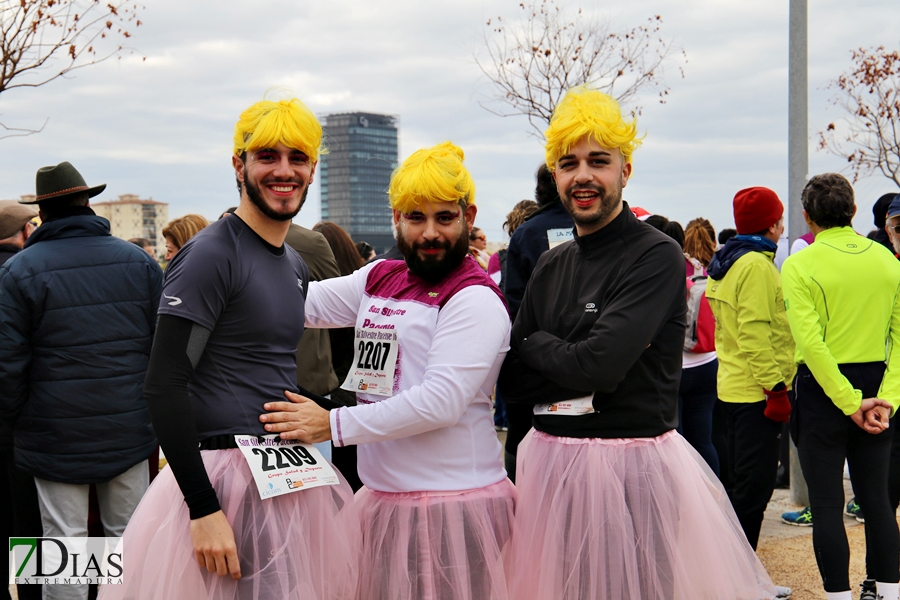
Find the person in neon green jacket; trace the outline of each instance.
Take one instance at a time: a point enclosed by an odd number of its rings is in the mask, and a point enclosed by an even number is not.
[[[887,482],[893,430],[886,427],[900,400],[900,263],[883,245],[856,234],[850,225],[856,210],[852,185],[841,175],[830,173],[811,177],[801,195],[805,217],[816,242],[787,259],[782,268],[787,315],[796,344],[797,373],[791,430],[809,492],[811,510],[814,517],[813,546],[828,598],[851,600],[848,572],[849,549],[843,523],[843,465],[846,457],[857,501],[865,515],[868,577],[875,580],[863,583],[863,591],[875,593],[886,600],[897,600],[900,577],[900,534],[888,499]]]
[[[760,250],[747,253],[737,260],[722,281],[712,280],[707,284],[707,295],[716,318],[716,352],[722,356],[718,377],[718,395],[723,401],[733,403],[748,403],[765,401],[765,392],[784,382],[789,386],[795,372],[794,343],[784,306],[781,277],[774,263],[774,250]]]
[[[740,190],[733,199],[734,217],[738,235],[728,241],[714,256],[708,268],[707,296],[716,320],[715,343],[719,364],[717,376],[718,412],[724,425],[725,442],[722,454],[721,478],[749,543],[756,549],[764,513],[775,486],[781,432],[791,410],[787,392],[794,373],[793,343],[784,309],[780,276],[773,262],[778,240],[783,232],[783,205],[772,190],[762,187]]]

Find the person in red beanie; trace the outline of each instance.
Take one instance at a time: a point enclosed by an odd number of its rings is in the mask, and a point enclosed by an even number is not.
[[[756,549],[765,509],[774,489],[782,424],[789,420],[790,408],[787,393],[795,372],[794,345],[786,315],[780,275],[774,263],[777,242],[783,232],[783,205],[774,191],[763,187],[752,187],[738,192],[733,199],[734,219],[738,234],[716,252],[708,268],[707,297],[717,321],[715,342],[719,363],[717,379],[719,403],[717,407],[724,417],[726,453],[721,457],[721,478],[749,543]]]

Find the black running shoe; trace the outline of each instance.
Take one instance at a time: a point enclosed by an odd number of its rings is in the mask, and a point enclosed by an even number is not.
[[[876,581],[872,579],[866,579],[861,583],[861,587],[860,600],[877,600],[880,598],[877,594],[876,587]]]

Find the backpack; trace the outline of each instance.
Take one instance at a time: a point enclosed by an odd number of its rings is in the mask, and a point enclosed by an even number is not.
[[[701,266],[693,260],[690,261],[694,266],[694,274],[686,278],[687,324],[683,348],[685,352],[700,353],[711,352],[715,350],[715,319],[706,296],[707,282],[708,278]]]

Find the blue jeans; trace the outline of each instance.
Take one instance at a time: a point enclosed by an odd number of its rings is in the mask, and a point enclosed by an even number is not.
[[[713,411],[717,398],[717,385],[716,381],[718,364],[717,359],[699,366],[683,369],[679,389],[678,401],[679,423],[677,430],[698,452],[718,477],[720,473],[719,457],[712,441],[712,431]]]

